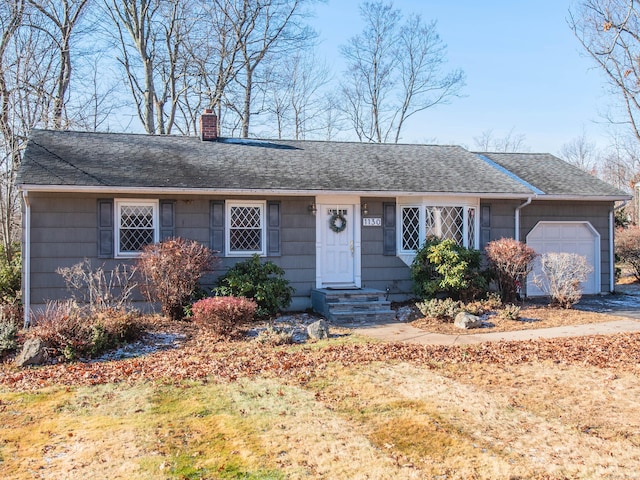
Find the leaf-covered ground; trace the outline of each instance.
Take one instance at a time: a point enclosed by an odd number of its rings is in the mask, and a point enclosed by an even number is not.
[[[318,343],[272,347],[247,339],[223,343],[188,323],[164,325],[162,330],[185,334],[186,338],[178,347],[129,359],[53,365],[18,370],[5,362],[0,372],[0,467],[4,477],[18,480],[37,478],[208,479],[231,478],[263,479],[350,478],[401,479],[445,478],[456,479],[530,478],[535,479],[601,478],[640,478],[640,384],[640,333],[447,347],[371,342],[345,332]]]
[[[275,347],[248,340],[222,342],[205,332],[187,324],[176,324],[167,327],[187,333],[187,340],[178,348],[160,351],[133,359],[51,365],[17,370],[6,361],[0,372],[0,385],[11,390],[32,390],[54,385],[87,385],[154,380],[175,380],[212,378],[232,381],[240,377],[267,376],[303,381],[309,380],[315,373],[334,363],[349,366],[380,361],[403,361],[428,367],[444,363],[481,363],[510,365],[549,360],[556,363],[584,365],[625,370],[638,370],[640,362],[640,333],[553,339],[532,341],[487,343],[474,346],[439,346],[353,341],[347,337],[314,344]]]
[[[454,325],[452,320],[448,322],[439,319],[424,317],[417,311],[413,316],[412,325],[428,332],[455,335],[473,335],[479,333],[502,332],[545,328],[606,322],[625,319],[625,317],[617,316],[611,313],[604,313],[572,309],[566,309],[554,308],[538,304],[527,304],[522,307],[519,318],[515,320],[503,318],[496,312],[492,312],[484,321],[481,329],[462,330]]]

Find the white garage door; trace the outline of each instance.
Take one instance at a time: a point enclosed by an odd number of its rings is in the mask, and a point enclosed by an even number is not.
[[[589,222],[539,222],[527,236],[526,243],[539,254],[555,252],[560,253],[575,253],[585,257],[594,270],[582,285],[584,295],[600,293],[600,240],[599,235]],[[532,280],[535,274],[540,275],[539,259],[535,264],[534,271],[529,276],[527,282],[527,295],[532,296],[545,295],[539,288],[534,285]]]

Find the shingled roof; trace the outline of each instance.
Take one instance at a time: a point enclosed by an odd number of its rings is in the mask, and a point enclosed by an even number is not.
[[[495,162],[502,167],[516,175],[521,179],[533,185],[547,195],[571,195],[581,191],[583,195],[592,196],[626,194],[599,179],[564,161],[550,154],[528,153],[481,153],[486,157]]]
[[[488,154],[478,155],[457,146],[445,146],[402,144],[374,144],[339,142],[229,139],[207,142],[196,137],[34,130],[27,145],[17,182],[22,189],[56,187],[68,190],[105,189],[153,189],[211,191],[342,193],[349,192],[403,194],[461,194],[511,196],[520,198],[536,194],[536,188],[548,195],[571,195],[597,197],[627,197],[624,193],[580,171],[549,155],[536,157]],[[556,177],[567,173],[572,180],[556,181]]]

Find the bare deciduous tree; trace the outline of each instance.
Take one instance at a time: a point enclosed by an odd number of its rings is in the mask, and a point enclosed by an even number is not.
[[[127,92],[122,92],[116,78],[104,75],[104,71],[108,68],[109,60],[108,56],[99,51],[85,58],[80,69],[76,68],[74,79],[75,86],[74,91],[65,107],[70,121],[70,127],[94,132],[99,131],[109,126],[109,121],[116,117],[117,109],[123,107],[125,103],[122,99],[121,95]]]
[[[22,24],[25,4],[23,0],[17,0],[13,2],[7,2],[0,6],[0,25],[2,29],[2,35],[0,39],[0,130],[2,134],[2,147],[0,194],[0,212],[1,230],[0,234],[3,247],[10,263],[12,251],[11,244],[14,240],[14,232],[16,228],[15,220],[19,203],[14,185],[15,177],[20,160],[21,145],[25,139],[20,137],[23,132],[17,131],[14,120],[15,96],[17,85],[14,77],[16,65],[13,70],[8,66],[12,63],[12,49],[15,45],[15,39],[16,33]]]
[[[46,30],[56,48],[58,56],[58,64],[54,86],[52,119],[54,129],[61,129],[65,127],[63,123],[64,109],[71,80],[72,60],[72,53],[71,46],[72,34],[78,23],[80,17],[89,0],[27,0],[51,24],[45,26]],[[37,28],[43,28],[41,23],[31,26]]]
[[[523,134],[516,134],[514,127],[501,138],[496,138],[492,129],[484,130],[480,136],[474,138],[475,146],[482,151],[489,152],[500,152],[504,153],[525,152],[529,151],[529,148],[526,144],[526,136]]]
[[[562,145],[560,152],[561,158],[584,171],[593,175],[597,175],[597,157],[598,153],[594,142],[590,142],[583,131],[581,135]]]
[[[256,91],[255,84],[259,82],[260,68],[264,63],[277,58],[282,59],[293,51],[305,47],[316,37],[316,33],[304,24],[304,19],[307,13],[305,7],[314,0],[266,0],[262,2],[252,2],[248,0],[225,0],[225,5],[233,4],[233,8],[226,8],[227,15],[234,15],[228,19],[234,26],[234,30],[240,50],[239,54],[242,68],[234,78],[239,91],[227,104],[240,117],[242,137],[248,138],[253,107],[255,103],[254,95]]]
[[[407,119],[419,112],[439,104],[446,103],[459,94],[460,90],[464,85],[464,73],[459,70],[442,72],[446,59],[446,46],[438,35],[435,22],[426,23],[417,15],[409,15],[404,21],[402,13],[389,2],[376,1],[363,3],[360,9],[365,25],[363,32],[351,38],[340,51],[349,64],[342,85],[345,103],[345,113],[360,141],[383,142],[400,140],[402,129]]]
[[[266,109],[276,121],[268,121],[271,125],[275,124],[278,138],[282,138],[285,131],[290,133],[286,135],[298,140],[304,139],[323,129],[324,125],[315,119],[321,118],[327,105],[322,89],[328,84],[330,77],[329,70],[325,64],[318,61],[311,51],[301,50],[290,57],[286,57],[284,61],[272,65],[274,70],[265,83],[265,94],[268,104]]]
[[[2,29],[0,40],[0,142],[2,148],[0,190],[0,218],[1,224],[0,239],[6,252],[11,254],[11,244],[18,239],[20,207],[15,181],[23,150],[31,129],[37,126],[66,128],[68,122],[66,107],[69,98],[73,52],[72,47],[81,13],[90,0],[8,0],[0,4],[0,25]]]
[[[622,190],[631,191],[635,183],[634,178],[640,170],[640,148],[635,141],[629,141],[629,138],[621,137],[614,137],[607,153],[603,156],[601,165],[600,174],[602,179]]]
[[[121,55],[120,61],[137,108],[138,115],[147,133],[156,134],[170,134],[174,125],[179,97],[189,86],[180,85],[179,79],[186,79],[186,71],[190,58],[184,54],[186,37],[191,28],[194,17],[189,0],[105,0],[105,7],[117,31],[117,38]]]
[[[240,38],[235,34],[236,23],[241,23],[245,20],[229,13],[231,5],[230,0],[216,0],[210,4],[204,1],[200,6],[199,20],[186,39],[186,49],[190,59],[192,72],[194,77],[190,94],[184,96],[179,106],[184,117],[190,121],[187,130],[197,134],[197,118],[203,108],[212,108],[221,120],[223,115],[222,102],[227,87],[243,66],[237,60],[240,49]],[[219,129],[222,122],[218,122]]]
[[[620,100],[626,123],[635,137],[640,141],[640,49],[640,13],[636,7],[636,2],[627,0],[583,0],[570,14],[568,22],[575,35],[587,53],[596,63],[606,76],[613,91]],[[619,119],[610,119],[618,124]]]

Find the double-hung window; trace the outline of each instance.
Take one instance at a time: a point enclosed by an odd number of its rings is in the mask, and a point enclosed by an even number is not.
[[[226,250],[229,255],[243,256],[255,254],[266,255],[266,227],[265,216],[266,202],[233,201],[226,204],[227,211],[226,246]]]
[[[157,242],[159,237],[158,230],[158,201],[154,200],[137,200],[115,199],[115,216],[116,256],[121,257],[134,257],[139,255],[143,247],[149,244]]]
[[[428,236],[435,236],[442,239],[452,239],[459,245],[469,248],[478,248],[476,217],[476,206],[431,205],[424,203],[419,205],[400,205],[401,228],[399,235],[400,253],[407,254],[415,253]]]

